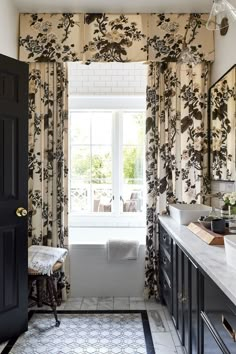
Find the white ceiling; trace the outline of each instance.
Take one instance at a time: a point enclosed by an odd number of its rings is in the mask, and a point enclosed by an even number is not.
[[[176,13],[205,12],[209,13],[212,5],[212,0],[10,0],[15,3],[20,13],[21,12],[44,12],[48,13],[67,12],[95,13],[99,12],[116,13],[152,13],[150,12],[159,13],[163,12],[166,13]]]

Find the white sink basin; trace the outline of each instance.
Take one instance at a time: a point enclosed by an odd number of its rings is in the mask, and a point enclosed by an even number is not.
[[[212,209],[211,207],[206,205],[200,204],[172,204],[168,206],[170,211],[170,216],[174,219],[180,224],[187,225],[191,222],[196,222],[199,218],[201,216],[208,216]]]

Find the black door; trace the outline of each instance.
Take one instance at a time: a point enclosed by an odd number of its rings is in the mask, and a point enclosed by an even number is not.
[[[27,163],[28,129],[28,65],[0,54],[0,342],[17,335],[27,330],[27,215],[27,196],[28,192],[27,183],[28,178]]]

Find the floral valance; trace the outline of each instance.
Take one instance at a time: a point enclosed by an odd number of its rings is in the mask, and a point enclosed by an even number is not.
[[[19,50],[19,59],[24,61],[33,62],[58,62],[77,61],[82,59],[83,43],[83,35],[82,31],[83,25],[83,15],[79,14],[20,14],[20,27]]]
[[[114,62],[163,61],[176,61],[182,49],[185,42],[196,56],[202,60],[214,61],[214,39],[212,31],[208,31],[205,26],[208,16],[207,14],[70,14],[20,14],[20,21],[19,58],[24,61],[31,62],[39,61],[48,62],[78,61],[91,62]]]

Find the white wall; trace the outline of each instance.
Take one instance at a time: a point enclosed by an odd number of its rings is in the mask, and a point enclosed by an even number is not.
[[[12,0],[0,0],[0,22],[1,26],[0,35],[0,53],[14,58],[18,58],[18,37],[19,19],[19,15],[17,9]]]
[[[227,34],[224,36],[220,35],[219,31],[215,31],[215,61],[213,65],[212,72],[212,85],[216,81],[232,66],[236,63],[236,21],[230,27]],[[228,0],[232,5],[236,7],[236,0]]]

